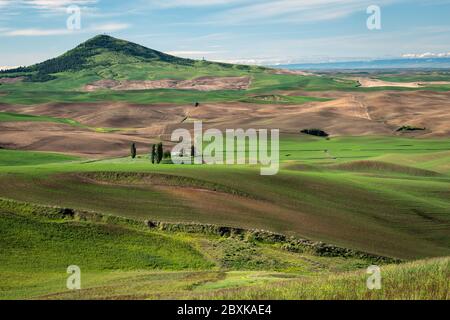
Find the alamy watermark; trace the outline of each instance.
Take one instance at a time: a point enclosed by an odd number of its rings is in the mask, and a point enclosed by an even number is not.
[[[381,278],[382,280],[381,274],[381,270],[380,266],[372,265],[367,268],[367,269],[366,273],[371,275],[367,278],[366,283],[366,285],[369,290],[380,290],[381,288]]]
[[[368,7],[366,11],[370,16],[368,17],[366,25],[369,30],[381,30],[382,26],[381,21],[381,8],[376,5],[372,5]]]
[[[203,132],[203,123],[197,120],[194,124],[194,135],[192,136],[190,131],[186,129],[176,129],[171,136],[171,142],[177,142],[171,152],[171,159],[174,164],[205,164],[209,165],[218,164],[224,164],[228,165],[239,164],[246,164],[261,165],[261,175],[274,175],[278,173],[279,169],[279,129],[271,129],[269,134],[269,130],[265,129],[226,129],[224,134],[220,129],[209,129]]]
[[[79,267],[75,265],[72,265],[67,268],[67,273],[71,275],[67,278],[66,285],[67,289],[72,290],[80,290],[81,288],[81,272],[80,267]]]
[[[70,16],[67,18],[66,23],[67,29],[72,31],[76,30],[80,30],[82,26],[81,25],[81,9],[80,7],[75,5],[70,5],[72,6],[67,7],[66,11]]]

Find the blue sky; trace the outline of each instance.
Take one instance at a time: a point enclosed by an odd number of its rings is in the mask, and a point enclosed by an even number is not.
[[[450,0],[262,0],[68,0],[0,0],[0,66],[29,65],[58,55],[97,34],[107,34],[135,42],[154,49],[185,57],[232,62],[268,64],[304,62],[317,62],[397,57],[407,54],[414,56],[450,55]],[[378,5],[381,9],[381,30],[369,30],[366,25],[367,15],[366,8],[371,5]],[[78,5],[81,10],[81,30],[67,30],[66,22],[69,15],[66,10],[69,5]]]

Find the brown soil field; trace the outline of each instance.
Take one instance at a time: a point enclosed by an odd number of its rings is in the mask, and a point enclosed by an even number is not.
[[[367,88],[380,87],[397,87],[414,88],[418,88],[423,87],[429,85],[441,85],[450,84],[450,82],[443,81],[419,82],[390,82],[377,79],[363,78],[355,78],[357,79],[352,79],[357,81],[360,83],[361,87]]]
[[[0,104],[0,111],[73,119],[91,128],[81,128],[63,124],[36,122],[0,122],[0,147],[30,150],[52,151],[91,156],[109,156],[128,155],[130,142],[136,142],[139,147],[149,148],[149,144],[160,139],[169,142],[171,131],[180,128],[193,129],[193,121],[202,120],[205,128],[230,129],[244,128],[278,128],[282,134],[298,133],[301,129],[316,127],[324,130],[333,136],[364,135],[404,135],[422,137],[450,137],[450,92],[416,91],[412,92],[384,91],[367,93],[341,92],[284,92],[291,95],[307,95],[334,99],[326,102],[311,102],[299,105],[285,104],[223,103],[201,103],[200,106],[161,104],[141,105],[121,103],[99,103],[51,104],[27,106]],[[426,130],[407,133],[396,132],[397,129],[406,125],[426,128]],[[92,128],[118,128],[113,132],[96,132]]]
[[[102,133],[98,133],[87,129],[80,129],[69,125],[40,122],[0,122],[0,146],[12,149],[44,151],[61,152],[74,155],[85,156],[93,158],[109,156],[122,156],[130,148],[130,144],[135,142],[138,148],[149,148],[150,143],[155,141],[148,138],[123,134],[111,133],[106,134]]]
[[[244,90],[249,88],[251,81],[250,77],[201,77],[191,80],[183,80],[167,79],[157,80],[135,81],[99,80],[84,87],[84,91],[94,91],[104,89],[108,89],[120,91],[137,90],[162,89],[172,89],[195,90],[202,91],[225,90]]]

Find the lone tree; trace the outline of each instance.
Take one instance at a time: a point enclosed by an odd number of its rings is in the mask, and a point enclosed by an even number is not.
[[[162,161],[163,157],[163,153],[164,153],[163,149],[163,145],[161,142],[157,145],[156,156],[156,160],[158,164]]]
[[[156,155],[156,145],[154,144],[152,145],[151,156],[151,161],[153,165],[155,163]]]
[[[136,154],[137,152],[135,143],[132,143],[131,148],[131,157],[132,159],[136,158]]]

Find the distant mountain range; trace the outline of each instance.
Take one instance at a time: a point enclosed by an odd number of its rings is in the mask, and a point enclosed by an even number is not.
[[[287,69],[318,70],[327,70],[350,69],[443,69],[450,68],[450,57],[444,57],[440,58],[402,58],[378,60],[358,61],[338,62],[316,63],[293,64],[277,65],[272,67]]]

